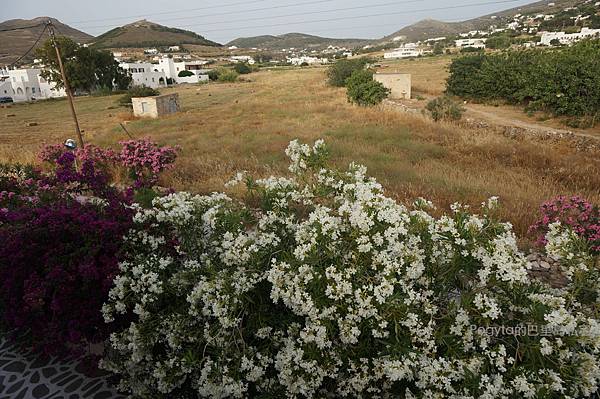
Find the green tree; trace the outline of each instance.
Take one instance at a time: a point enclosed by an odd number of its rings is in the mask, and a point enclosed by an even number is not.
[[[72,91],[79,91],[90,92],[102,88],[108,88],[112,90],[115,86],[120,90],[126,89],[131,83],[131,78],[126,71],[119,67],[118,62],[113,58],[111,52],[101,51],[87,47],[81,46],[68,37],[57,37],[56,41],[61,53],[61,57]],[[64,88],[64,84],[60,70],[57,56],[52,41],[48,40],[41,47],[36,50],[36,55],[48,67],[41,72],[42,77],[49,81],[54,82],[58,88]]]
[[[443,43],[437,42],[439,43],[435,43],[433,50],[433,54],[436,55],[442,55],[444,54],[445,46]]]
[[[379,82],[373,80],[373,72],[369,70],[355,70],[352,74],[346,81],[347,92],[348,100],[353,103],[363,106],[372,106],[380,103],[389,96],[390,90],[386,88]]]
[[[248,64],[244,63],[238,63],[234,65],[234,70],[239,74],[248,74],[252,72],[252,70]]]
[[[354,72],[358,70],[363,70],[367,64],[371,62],[370,58],[360,58],[356,59],[345,59],[337,61],[336,63],[329,67],[328,72],[329,84],[336,87],[343,87],[346,85],[346,81],[352,74]]]
[[[178,77],[187,77],[192,76],[195,74],[191,71],[187,70],[183,70],[178,73]]]
[[[489,38],[486,42],[486,46],[491,49],[506,49],[510,47],[512,43],[512,41],[510,37],[504,35],[501,35],[497,36],[493,36]]]

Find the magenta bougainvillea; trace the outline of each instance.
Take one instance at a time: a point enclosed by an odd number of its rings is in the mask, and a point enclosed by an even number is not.
[[[546,236],[550,224],[558,222],[571,228],[576,234],[587,242],[593,252],[600,253],[600,208],[586,200],[578,196],[570,197],[561,196],[545,203],[541,207],[541,218],[530,228],[530,232],[536,234],[538,244],[542,245],[546,245]]]
[[[1,324],[20,337],[27,337],[30,346],[51,355],[65,356],[81,354],[89,343],[104,342],[112,329],[103,322],[101,311],[102,304],[106,301],[124,249],[124,238],[132,223],[132,211],[130,207],[137,187],[148,188],[157,181],[158,174],[175,161],[176,149],[169,147],[164,148],[146,140],[125,142],[121,152],[89,145],[82,149],[70,151],[59,145],[44,146],[38,157],[50,166],[43,172],[30,168],[0,166],[0,269],[0,304]],[[111,179],[110,169],[125,167],[136,177],[131,188],[116,185]]]
[[[120,142],[122,149],[119,155],[120,160],[124,166],[129,169],[138,186],[150,186],[156,183],[159,174],[173,164],[177,156],[178,147],[160,146],[146,138],[141,140],[133,140]]]

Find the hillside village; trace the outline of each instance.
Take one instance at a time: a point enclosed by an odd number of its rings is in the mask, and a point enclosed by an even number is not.
[[[517,13],[501,22],[492,23],[487,30],[473,30],[453,36],[432,37],[412,43],[404,36],[396,36],[384,41],[353,48],[330,44],[319,49],[290,47],[278,49],[255,47],[244,49],[232,44],[224,48],[222,56],[206,57],[187,50],[186,45],[175,44],[144,48],[120,48],[111,52],[122,68],[130,73],[133,85],[142,85],[154,88],[166,87],[176,84],[208,82],[210,70],[215,66],[242,63],[253,65],[259,63],[264,66],[299,66],[326,65],[337,60],[360,55],[367,55],[383,50],[383,59],[405,59],[486,49],[549,47],[571,45],[582,40],[600,37],[600,1],[586,0],[575,7],[559,8],[552,1],[547,4],[547,11],[525,14]],[[0,95],[12,97],[14,102],[20,102],[60,97],[65,95],[64,90],[56,90],[51,82],[47,82],[39,75],[44,67],[39,60],[34,60],[30,65],[0,69]],[[149,26],[153,29],[168,29],[146,21],[140,21],[127,25],[139,29]],[[119,41],[117,34],[127,31],[116,29],[100,37]],[[488,18],[493,21],[500,21],[496,15]]]

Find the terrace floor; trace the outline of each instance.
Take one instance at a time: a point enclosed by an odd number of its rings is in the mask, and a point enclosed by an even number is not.
[[[110,384],[105,376],[88,377],[83,371],[85,367],[78,361],[60,362],[53,358],[45,359],[23,352],[4,339],[0,337],[0,398],[25,399],[102,399],[125,398],[118,394]]]

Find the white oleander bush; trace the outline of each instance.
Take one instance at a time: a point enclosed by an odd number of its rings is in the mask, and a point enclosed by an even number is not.
[[[382,187],[361,166],[352,165],[344,172],[326,168],[326,146],[319,140],[313,147],[293,141],[288,148],[291,176],[254,180],[241,174],[230,184],[246,183],[247,195],[239,201],[220,193],[202,197],[180,192],[155,200],[151,209],[138,208],[134,228],[128,236],[128,260],[123,262],[103,312],[107,322],[132,321],[111,336],[111,346],[101,366],[121,376],[120,387],[138,397],[201,398],[337,398],[578,398],[593,395],[600,383],[598,303],[598,273],[585,242],[559,225],[553,225],[547,238],[549,251],[562,260],[570,282],[563,290],[553,289],[529,278],[527,261],[517,244],[511,225],[496,220],[497,199],[491,198],[475,213],[457,204],[447,216],[431,217],[432,204],[420,198],[409,208],[386,196]]]

